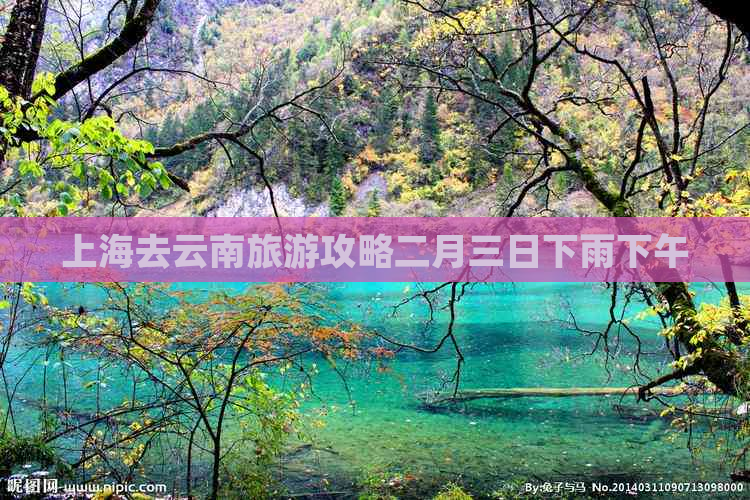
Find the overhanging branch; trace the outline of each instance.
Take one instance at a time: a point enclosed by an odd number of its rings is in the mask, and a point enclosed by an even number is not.
[[[121,31],[111,42],[85,58],[81,61],[56,75],[56,86],[55,93],[52,97],[57,100],[72,90],[75,86],[108,67],[143,40],[147,35],[161,0],[146,0],[136,15],[125,23]]]

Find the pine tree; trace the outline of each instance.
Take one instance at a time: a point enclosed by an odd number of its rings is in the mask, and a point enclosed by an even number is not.
[[[324,157],[324,173],[327,183],[332,183],[342,171],[345,164],[346,160],[341,144],[334,140],[329,140],[326,146]]]
[[[182,128],[181,135],[184,137],[192,137],[208,131],[212,128],[215,123],[220,120],[220,116],[210,101],[203,101],[197,105],[193,111],[188,114],[186,118],[182,121]],[[188,177],[195,171],[204,168],[210,161],[211,153],[213,149],[212,145],[205,143],[192,150],[185,153],[178,158],[173,159],[168,164],[174,165],[177,171],[181,176]]]
[[[381,213],[381,206],[379,197],[379,193],[377,189],[371,191],[367,209],[367,217],[379,217]]]
[[[331,192],[329,202],[329,207],[331,216],[335,216],[337,217],[343,215],[346,207],[346,197],[343,184],[339,178],[335,177],[331,185]]]
[[[158,137],[158,141],[160,145],[166,145],[173,144],[178,141],[180,133],[174,114],[170,112],[167,116],[162,124]]]
[[[178,143],[182,136],[182,132],[174,114],[170,112],[166,117],[158,131],[154,144],[163,146]],[[168,158],[163,161],[166,168],[176,173],[181,176],[185,176],[186,172],[182,168],[182,160],[177,158]]]
[[[152,144],[157,145],[159,142],[159,129],[155,126],[149,124],[144,131],[143,139]]]
[[[308,131],[305,127],[303,122],[298,120],[294,120],[291,125],[288,132],[290,143],[290,157],[291,163],[290,178],[290,183],[298,192],[304,190],[303,179],[312,179],[318,167],[318,160],[312,145],[312,140]]]
[[[399,109],[403,106],[403,101],[399,95],[390,89],[386,89],[380,94],[374,114],[374,137],[372,142],[375,148],[379,153],[383,153],[387,152],[391,141]]]
[[[420,124],[421,128],[420,159],[423,163],[428,165],[440,159],[441,155],[439,140],[440,128],[437,113],[437,103],[433,92],[429,91],[426,97]]]

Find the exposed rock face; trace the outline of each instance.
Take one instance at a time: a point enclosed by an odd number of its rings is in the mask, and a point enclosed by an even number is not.
[[[377,190],[377,193],[380,198],[384,198],[388,193],[388,186],[385,177],[382,173],[375,173],[370,175],[359,185],[354,197],[355,204],[365,204],[368,202],[372,192]]]
[[[229,192],[223,199],[220,205],[208,212],[206,216],[215,217],[269,217],[274,215],[268,190],[258,190],[251,188],[235,189]],[[275,202],[280,216],[293,217],[328,216],[329,210],[326,204],[311,206],[307,205],[303,200],[290,195],[285,185],[278,185],[273,187]]]
[[[569,193],[565,198],[555,203],[551,206],[555,216],[564,217],[601,216],[606,216],[597,201],[588,192],[580,190]]]

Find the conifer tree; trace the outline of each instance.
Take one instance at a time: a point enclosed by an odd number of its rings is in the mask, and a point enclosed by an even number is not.
[[[329,203],[330,214],[337,217],[343,215],[346,207],[346,197],[343,184],[339,178],[336,176],[331,184],[331,191]]]
[[[420,159],[423,163],[428,165],[440,159],[441,155],[439,140],[440,127],[437,115],[437,103],[433,92],[428,90],[420,122],[421,131],[420,150]]]
[[[332,183],[342,171],[345,164],[346,160],[341,144],[334,140],[329,140],[326,145],[326,148],[324,154],[324,173],[327,183]]]
[[[173,113],[170,112],[165,119],[160,129],[158,136],[158,141],[160,145],[175,143],[179,138],[180,132],[178,129],[177,121]]]
[[[314,174],[318,170],[319,162],[314,150],[311,137],[303,122],[296,120],[291,123],[288,133],[289,137],[290,159],[291,166],[290,173],[290,184],[297,192],[301,192],[305,191],[303,183],[303,179],[312,179]]]
[[[376,188],[375,190],[371,191],[368,203],[367,212],[367,217],[379,217],[381,213],[381,206],[379,196],[379,192]]]
[[[401,98],[398,93],[387,89],[381,93],[375,110],[374,137],[372,142],[376,150],[381,153],[387,152],[389,146],[391,141],[394,127],[398,116],[398,112],[403,103]]]

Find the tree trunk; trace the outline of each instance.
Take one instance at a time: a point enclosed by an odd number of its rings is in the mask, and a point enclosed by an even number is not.
[[[736,385],[740,367],[739,359],[737,355],[724,349],[714,339],[710,338],[695,344],[694,338],[704,329],[696,318],[697,310],[687,284],[680,282],[655,283],[659,294],[668,305],[675,327],[675,338],[692,354],[700,347],[701,353],[691,368],[703,373],[709,381],[717,386],[725,394],[734,396],[737,392]],[[636,217],[637,215],[627,200],[621,198],[601,184],[593,169],[574,156],[572,160],[574,168],[586,188],[609,212],[611,217]],[[568,137],[567,141],[576,153],[583,157],[583,149],[577,139]],[[553,130],[559,137],[567,137],[562,128],[550,121]]]
[[[702,5],[713,14],[728,22],[735,24],[742,32],[748,40],[748,48],[750,51],[750,15],[745,5],[739,3],[726,0],[699,0]]]
[[[3,43],[0,49],[0,83],[13,95],[29,98],[43,37],[47,10],[47,0],[17,0],[12,12],[4,37]]]
[[[48,2],[47,0],[17,0],[10,17],[0,50],[0,86],[4,86],[12,96],[20,96],[27,99],[30,97],[32,85],[43,38]],[[4,138],[0,142],[0,166],[4,163],[7,145]]]
[[[213,442],[213,455],[212,474],[212,478],[210,500],[218,500],[218,495],[220,483],[220,473],[221,451],[221,447],[220,434],[217,434]]]
[[[195,435],[199,427],[201,421],[199,418],[196,423],[191,430],[188,443],[186,470],[186,495],[188,500],[193,500],[194,498],[192,491],[192,484],[193,480],[192,475],[193,451]]]

